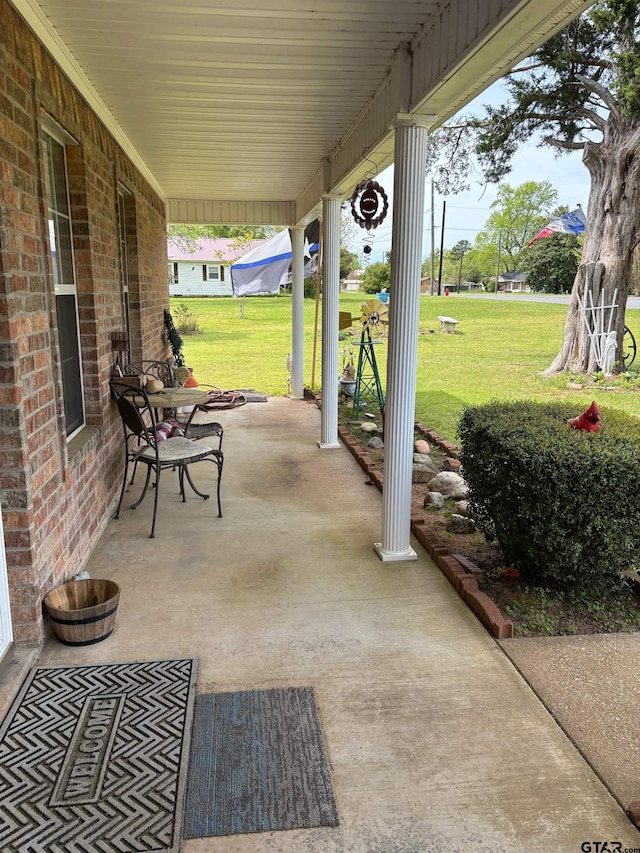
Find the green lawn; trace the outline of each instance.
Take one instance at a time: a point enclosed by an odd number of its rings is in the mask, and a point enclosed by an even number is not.
[[[640,416],[640,387],[634,382],[610,392],[601,387],[578,392],[567,389],[567,377],[544,378],[540,375],[559,351],[568,306],[511,300],[446,297],[422,297],[421,306],[415,417],[455,441],[457,423],[463,406],[498,399],[575,400],[577,415],[595,398],[601,407],[618,408]],[[199,381],[226,389],[253,388],[269,395],[287,394],[286,356],[291,350],[291,300],[289,296],[238,299],[226,298],[176,298],[171,301],[172,313],[180,303],[185,304],[198,316],[201,335],[184,336],[184,355]],[[311,384],[315,301],[305,299],[305,384]],[[358,317],[365,294],[341,294],[340,309]],[[440,334],[439,314],[454,316],[459,322],[455,335]],[[627,323],[640,343],[640,310],[627,310]],[[386,363],[386,341],[375,349],[384,388]],[[318,335],[315,382],[319,387],[321,376],[321,341]]]

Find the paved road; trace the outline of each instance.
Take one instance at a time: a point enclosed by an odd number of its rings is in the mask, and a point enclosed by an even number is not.
[[[453,293],[447,298],[461,298],[480,299],[503,300],[540,302],[563,304],[568,304],[570,297],[568,294],[559,295],[555,294],[508,294],[501,293],[497,295],[492,293],[460,293],[462,294]],[[640,308],[640,297],[630,296],[627,300],[627,308]]]

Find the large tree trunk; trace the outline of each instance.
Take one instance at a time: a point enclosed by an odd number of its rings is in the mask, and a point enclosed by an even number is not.
[[[567,371],[588,374],[598,369],[579,302],[585,306],[590,304],[587,294],[590,289],[593,305],[600,305],[604,293],[604,306],[611,306],[615,300],[617,307],[611,329],[616,331],[616,365],[618,370],[622,364],[622,343],[627,295],[631,272],[634,248],[637,242],[640,223],[640,157],[637,151],[637,127],[632,123],[613,122],[610,118],[603,143],[586,143],[583,160],[592,176],[582,259],[574,281],[561,351],[544,373],[548,375]]]
[[[634,296],[640,296],[640,255],[637,246],[633,254],[632,271],[632,288]]]

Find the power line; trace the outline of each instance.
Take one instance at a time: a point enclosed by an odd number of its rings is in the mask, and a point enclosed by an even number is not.
[[[450,209],[463,210],[486,211],[491,211],[494,209],[490,207],[489,208],[473,206],[473,207],[462,206],[454,205],[450,205]]]

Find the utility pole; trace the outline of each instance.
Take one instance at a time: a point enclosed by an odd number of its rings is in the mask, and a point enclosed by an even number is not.
[[[439,266],[438,283],[438,295],[441,296],[442,265],[443,261],[444,241],[445,227],[446,205],[446,199],[443,202],[442,229],[441,233],[440,250]]]
[[[501,230],[499,230],[498,237],[498,249],[496,271],[495,293],[496,299],[498,295],[498,283],[499,271],[501,256]]]
[[[435,240],[434,207],[434,181],[432,178],[431,183],[431,263],[430,286],[430,295],[433,296],[435,287]]]

